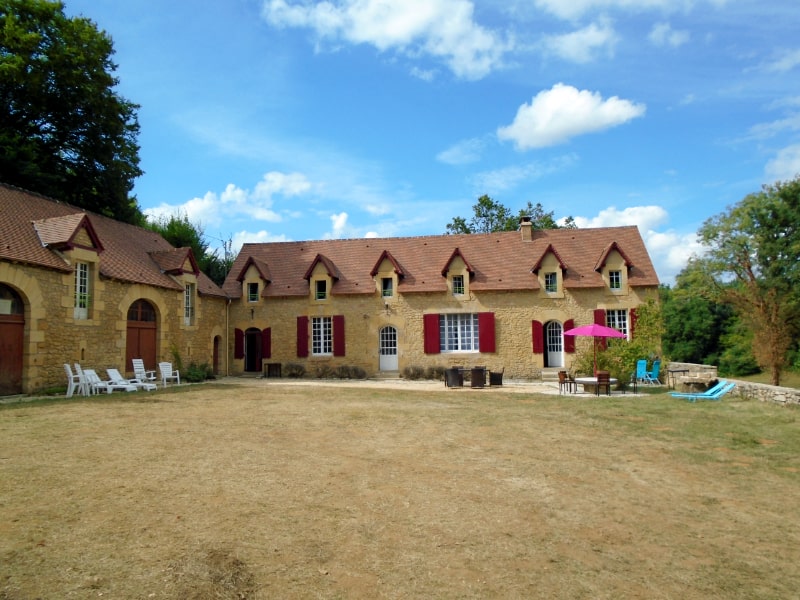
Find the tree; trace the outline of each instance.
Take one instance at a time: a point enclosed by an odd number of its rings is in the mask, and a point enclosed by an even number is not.
[[[130,223],[143,224],[144,220],[135,198],[130,195],[134,179],[140,175],[137,137],[139,130],[136,105],[124,99],[113,90],[119,81],[112,75],[117,66],[110,60],[114,51],[111,38],[87,18],[66,18],[63,3],[43,0],[0,0],[0,110],[4,124],[0,130],[0,180],[33,191]]]
[[[711,277],[709,283],[722,301],[730,303],[743,323],[752,335],[753,354],[760,367],[769,372],[772,385],[779,385],[782,372],[789,363],[789,353],[800,324],[800,242],[800,177],[791,181],[763,187],[761,192],[749,195],[725,212],[706,221],[699,232],[699,238],[708,251],[703,261]]]
[[[448,234],[456,234],[487,233],[502,231],[514,231],[518,228],[521,217],[530,217],[534,229],[555,229],[560,227],[555,220],[552,211],[547,213],[539,202],[534,206],[529,202],[516,216],[505,206],[486,195],[482,195],[473,207],[473,218],[468,222],[464,217],[455,217],[446,227]],[[565,227],[574,228],[575,224],[573,217],[567,217]]]
[[[217,251],[209,251],[209,245],[202,225],[192,223],[189,219],[187,213],[175,214],[168,217],[164,216],[147,222],[145,226],[160,235],[174,247],[187,247],[191,248],[200,269],[218,285],[222,285],[234,259],[231,240],[223,241],[223,256],[219,256]]]

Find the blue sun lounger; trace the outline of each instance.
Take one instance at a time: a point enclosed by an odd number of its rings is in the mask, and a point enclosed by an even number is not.
[[[687,401],[694,402],[698,400],[718,400],[734,388],[736,384],[723,381],[705,392],[696,394],[684,393],[671,393],[672,396],[686,399]]]

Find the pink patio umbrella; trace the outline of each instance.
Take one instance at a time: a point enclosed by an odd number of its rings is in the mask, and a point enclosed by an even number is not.
[[[597,338],[624,338],[625,334],[616,329],[598,324],[589,324],[564,331],[564,335],[577,336],[588,336],[593,337],[594,359],[594,374],[596,375],[597,371],[596,352],[596,342]]]

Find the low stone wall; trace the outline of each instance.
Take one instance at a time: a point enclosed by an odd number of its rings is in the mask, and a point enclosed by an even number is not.
[[[685,363],[670,362],[665,373],[665,380],[669,371],[687,371],[685,372],[675,373],[674,385],[678,391],[689,392],[703,392],[719,380],[716,366]],[[781,404],[800,404],[800,389],[775,386],[727,378],[722,378],[737,384],[729,395],[766,402],[771,402]],[[673,383],[671,380],[666,383]]]

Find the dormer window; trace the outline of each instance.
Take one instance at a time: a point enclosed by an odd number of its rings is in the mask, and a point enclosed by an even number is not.
[[[248,302],[255,303],[253,302],[258,302],[259,296],[259,284],[256,282],[247,283],[247,296]]]
[[[545,291],[548,293],[556,293],[558,290],[558,277],[556,272],[548,272],[544,274],[545,284]]]
[[[85,320],[89,318],[90,295],[90,287],[89,264],[84,262],[77,262],[75,265],[75,289],[74,312],[74,319]]]
[[[453,295],[464,295],[465,291],[464,280],[464,275],[454,275],[452,278],[452,291]]]
[[[389,277],[383,277],[381,280],[381,289],[382,297],[387,298],[393,297],[393,278]]]
[[[327,280],[315,280],[315,300],[323,300],[327,299]]]
[[[610,289],[615,290],[622,290],[622,272],[619,270],[609,270],[609,285]]]

